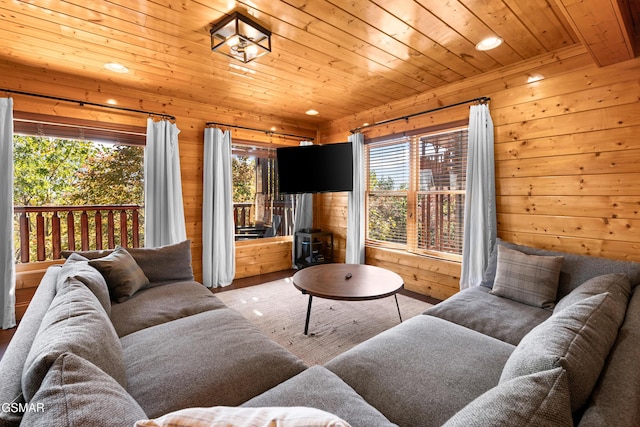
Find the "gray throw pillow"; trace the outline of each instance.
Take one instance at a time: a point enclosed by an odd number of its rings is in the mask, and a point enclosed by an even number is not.
[[[527,334],[518,345],[507,361],[501,374],[500,383],[525,375],[560,367],[567,371],[571,395],[572,412],[578,410],[589,397],[598,379],[610,350],[617,337],[618,330],[624,318],[625,308],[620,306],[607,292],[577,302],[554,314]]]
[[[95,259],[89,261],[89,265],[97,269],[104,277],[107,283],[112,299],[118,302],[124,302],[140,290],[143,289],[149,285],[149,280],[131,255],[123,247],[117,247],[114,252],[103,258]]]
[[[548,309],[554,308],[558,286],[560,270],[562,266],[563,257],[529,255],[498,245],[497,270],[495,280],[491,294],[511,299],[525,304]]]
[[[481,395],[459,411],[445,423],[442,427],[472,427],[505,426],[552,427],[573,426],[569,389],[566,372],[561,368],[553,369],[515,378],[500,384]]]
[[[46,375],[39,389],[31,401],[31,409],[24,414],[22,425],[33,427],[68,426],[99,426],[108,427],[133,426],[137,420],[146,419],[146,415],[134,399],[112,378],[89,361],[70,353],[63,353],[55,361]]]
[[[194,280],[194,276],[192,268],[191,245],[191,240],[186,240],[177,244],[167,245],[155,248],[131,248],[127,249],[148,278],[152,286],[158,284],[169,282],[182,281],[190,281]]]
[[[150,281],[152,286],[169,282],[194,280],[194,276],[192,268],[191,245],[191,240],[186,240],[175,244],[167,245],[155,248],[127,248],[128,251]],[[102,258],[114,252],[112,250],[95,250],[91,251],[62,251],[62,256],[67,259],[74,253],[82,256],[90,260]]]
[[[88,259],[76,253],[72,253],[62,266],[58,275],[56,287],[58,293],[69,277],[75,278],[81,282],[91,290],[103,307],[108,316],[111,311],[111,301],[108,287],[104,278],[100,272],[88,264]]]
[[[32,399],[52,364],[62,353],[73,353],[90,361],[112,377],[124,387],[127,383],[122,346],[110,320],[95,296],[84,284],[73,278],[68,278],[60,293],[56,294],[48,310],[45,315],[27,356],[22,374],[22,388],[25,399],[28,403]]]

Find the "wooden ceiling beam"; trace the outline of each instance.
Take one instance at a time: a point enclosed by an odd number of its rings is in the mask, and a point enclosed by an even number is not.
[[[587,49],[598,66],[606,66],[635,58],[634,48],[635,38],[631,15],[631,10],[628,0],[556,0],[559,7],[583,44]]]

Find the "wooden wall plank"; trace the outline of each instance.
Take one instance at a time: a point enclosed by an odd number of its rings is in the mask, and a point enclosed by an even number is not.
[[[490,109],[494,123],[498,225],[498,234],[503,239],[530,246],[615,259],[640,260],[640,171],[637,167],[640,162],[640,86],[637,76],[640,71],[640,59],[633,59],[603,68],[590,64],[589,53],[570,48],[558,51],[555,58],[541,56],[539,61],[530,61],[446,86],[439,89],[323,125],[320,131],[321,139],[332,140],[346,134],[355,121],[376,117],[389,117],[400,110],[405,115],[423,110],[426,105],[452,103],[478,96],[490,96]],[[438,298],[454,288],[460,274],[459,270],[445,272],[442,277],[420,274],[415,271],[435,262],[429,258],[406,253],[391,259],[379,249],[367,247],[367,262],[378,263],[406,276],[407,283],[426,294]],[[328,206],[318,206],[319,220],[329,227],[334,220],[336,228],[343,229],[336,213],[345,207],[336,199],[327,199]],[[461,111],[452,108],[430,118],[434,124],[460,119]],[[533,84],[525,82],[530,69],[540,73],[546,78]],[[403,130],[399,123],[395,128],[384,127],[371,134],[376,136]],[[410,119],[405,129],[417,127]]]

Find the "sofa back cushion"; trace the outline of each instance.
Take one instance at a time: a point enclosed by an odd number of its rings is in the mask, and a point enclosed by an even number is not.
[[[22,424],[32,427],[95,426],[108,427],[133,426],[137,420],[145,419],[146,415],[134,399],[115,380],[89,361],[70,353],[62,353],[54,362],[44,378],[40,387],[31,400],[31,410],[25,413]]]
[[[155,248],[127,248],[127,250],[132,256],[146,275],[150,282],[150,286],[176,281],[189,281],[194,280],[193,269],[192,271],[191,243],[190,239],[175,244],[167,245]],[[94,250],[92,251],[62,251],[62,256],[68,258],[73,252],[90,259],[102,258],[112,253],[114,250]]]
[[[100,272],[88,264],[88,259],[74,252],[62,266],[57,281],[56,287],[58,291],[64,286],[68,278],[74,278],[80,281],[92,291],[108,315],[110,315],[111,309],[111,301],[108,287],[104,278]]]
[[[626,308],[617,301],[608,293],[603,293],[576,302],[555,314],[535,328],[523,338],[505,364],[500,380],[501,383],[517,377],[560,367],[567,371],[571,394],[571,403],[572,411],[576,411],[586,402],[596,383],[611,348],[617,336],[618,329],[624,318]]]
[[[481,285],[491,288],[495,279],[497,264],[497,246],[501,245],[528,254],[548,256],[563,256],[564,260],[560,274],[558,292],[558,299],[562,298],[574,289],[586,281],[594,277],[610,273],[626,273],[633,289],[640,281],[640,262],[622,261],[583,255],[573,254],[557,251],[546,250],[508,242],[498,238],[490,256],[488,264],[483,275]]]
[[[573,427],[573,422],[570,401],[570,394],[566,371],[562,367],[517,377],[499,384],[474,400],[448,420],[442,427],[474,427],[497,426],[557,427]]]
[[[607,292],[621,305],[626,306],[628,302],[631,290],[631,286],[629,280],[625,274],[619,273],[614,274],[609,274],[598,276],[588,280],[584,283],[573,290],[559,301],[553,310],[556,313],[577,302],[592,296]]]
[[[640,287],[636,287],[631,295],[624,321],[619,330],[617,339],[613,346],[603,370],[580,421],[579,427],[599,427],[605,425],[620,427],[637,427],[640,419],[640,373],[638,357],[640,350]]]
[[[22,388],[25,399],[28,403],[32,399],[55,360],[63,353],[73,353],[90,361],[111,376],[124,387],[126,383],[125,369],[120,341],[106,313],[94,295],[84,284],[73,278],[68,278],[61,290],[57,293],[45,315],[26,359],[22,376]]]

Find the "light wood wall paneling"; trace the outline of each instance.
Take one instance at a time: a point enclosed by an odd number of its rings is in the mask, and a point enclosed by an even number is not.
[[[490,107],[495,129],[495,138],[498,232],[500,237],[519,244],[616,259],[640,259],[640,174],[636,165],[640,163],[640,87],[637,76],[640,71],[640,58],[602,68],[595,66],[585,49],[572,47],[522,63],[448,85],[442,88],[323,125],[320,131],[322,141],[343,139],[351,127],[357,127],[370,118],[399,117],[393,114],[401,110],[404,114],[428,109],[435,104],[448,104],[482,95],[491,98]],[[416,265],[433,264],[431,259],[410,254],[405,254],[392,260],[384,259],[385,266],[406,275],[414,269],[403,264],[406,259],[415,260]],[[407,280],[428,295],[436,297],[442,290],[434,286],[434,277]],[[460,275],[459,271],[445,275],[455,278],[437,280],[447,289],[453,289]],[[367,262],[379,262],[380,249],[367,248]],[[444,109],[442,116],[433,118],[432,122],[452,120],[461,114],[453,110],[449,116]],[[543,75],[546,79],[533,83],[527,83],[527,77],[534,71]],[[332,205],[318,210],[329,219],[339,206]]]
[[[145,93],[138,89],[100,83],[93,80],[57,74],[50,71],[27,67],[20,68],[0,62],[0,87],[41,94],[104,104],[108,98],[116,98],[123,107],[176,115],[176,124],[180,130],[179,143],[183,190],[183,198],[187,235],[192,241],[191,247],[194,273],[197,280],[202,280],[202,183],[203,139],[205,122],[214,120],[237,125],[267,129],[276,126],[277,131],[316,138],[317,132],[315,125],[309,122],[293,123],[255,115],[250,111],[237,111],[221,110],[212,105],[167,98],[154,93]],[[15,110],[65,117],[78,118],[143,126],[147,123],[145,115],[95,107],[86,106],[81,107],[76,104],[13,94]],[[236,265],[238,278],[291,268],[291,242],[274,241],[266,244],[259,254],[240,250]],[[44,269],[33,270],[34,264],[28,267],[18,266],[17,280],[19,289],[17,305],[19,315],[27,308],[32,293],[29,289],[38,284]],[[280,138],[266,134],[234,131],[237,136],[257,144],[283,144],[298,145],[298,141]]]

